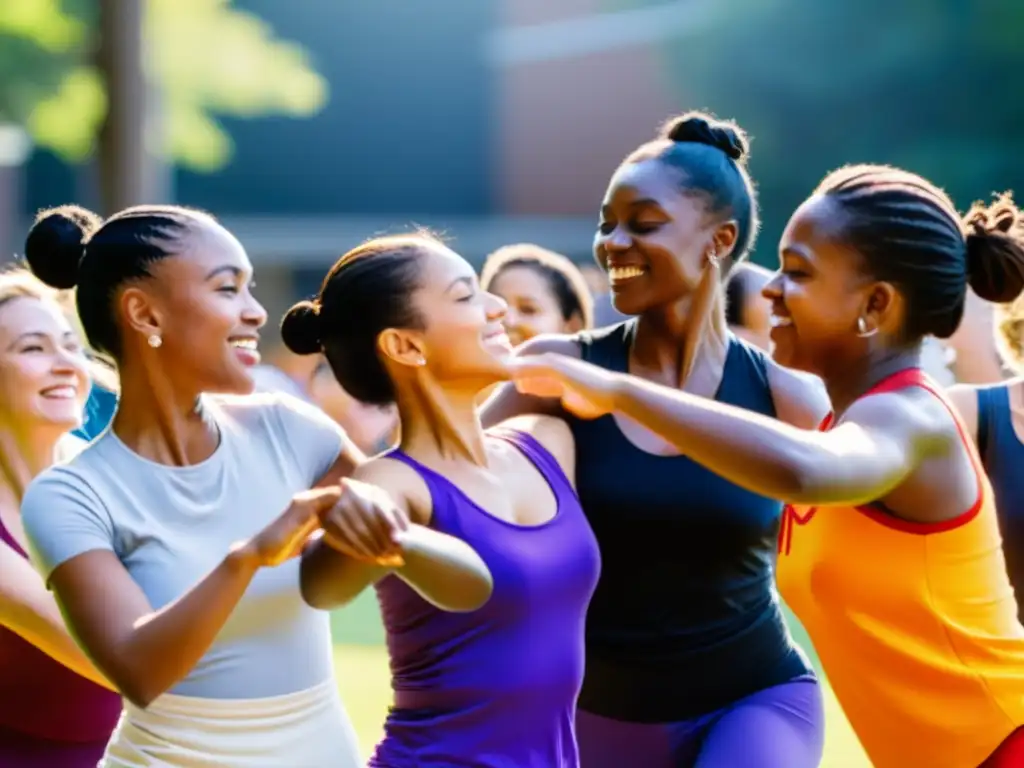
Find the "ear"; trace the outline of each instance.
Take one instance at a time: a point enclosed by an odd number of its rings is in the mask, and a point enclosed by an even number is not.
[[[717,227],[712,237],[712,241],[716,256],[720,261],[725,261],[731,258],[736,245],[738,234],[738,223],[734,220],[730,220]]]
[[[388,328],[382,331],[377,338],[377,347],[380,352],[393,362],[406,367],[415,368],[422,367],[426,361],[426,351],[422,341],[416,333],[403,329]]]
[[[162,335],[162,314],[153,296],[136,285],[123,289],[119,304],[129,329],[133,332],[141,334],[143,338],[148,338],[153,335]]]
[[[878,282],[871,285],[867,292],[862,313],[869,329],[881,329],[891,333],[902,325],[902,304],[899,293],[891,283],[885,282]]]

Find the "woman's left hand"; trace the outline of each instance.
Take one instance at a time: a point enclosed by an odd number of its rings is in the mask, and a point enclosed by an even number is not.
[[[559,398],[564,408],[580,418],[593,419],[611,413],[614,409],[615,394],[621,377],[600,367],[563,355],[546,353],[540,355],[515,358],[508,363],[508,372],[517,389],[524,394],[547,398]]]

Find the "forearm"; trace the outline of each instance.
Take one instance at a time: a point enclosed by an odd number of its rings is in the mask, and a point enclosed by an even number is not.
[[[117,656],[121,673],[114,678],[123,694],[135,703],[143,707],[187,676],[208,650],[234,610],[248,587],[258,567],[255,559],[242,548],[232,552],[215,568],[191,589],[172,603],[139,619],[122,643]]]
[[[813,450],[811,436],[805,431],[752,412],[656,385],[631,376],[618,377],[614,399],[614,409],[662,437],[678,450],[727,480],[758,494],[788,502],[800,502],[808,479],[809,465],[808,457]]]
[[[441,609],[453,612],[467,612],[476,610],[486,603],[492,593],[493,583],[489,569],[477,553],[466,543],[454,537],[420,526],[412,526],[402,544],[402,553],[405,563],[394,572],[426,600]]]
[[[388,573],[389,569],[354,559],[330,547],[323,539],[318,537],[307,546],[300,563],[300,585],[303,598],[309,606],[323,610],[330,610],[346,605],[356,598],[365,589]]]

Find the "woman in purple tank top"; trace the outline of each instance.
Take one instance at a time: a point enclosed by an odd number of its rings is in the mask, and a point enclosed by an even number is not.
[[[371,583],[375,584],[387,631],[395,701],[370,766],[386,768],[434,765],[482,768],[575,768],[578,764],[574,727],[575,706],[582,678],[584,616],[598,576],[600,554],[573,489],[574,451],[571,433],[561,421],[543,417],[521,419],[484,433],[474,408],[479,391],[503,379],[511,347],[502,326],[504,302],[481,290],[471,265],[433,238],[419,234],[375,239],[344,255],[329,272],[316,300],[295,305],[281,323],[284,340],[295,353],[324,352],[342,386],[361,401],[374,404],[397,403],[401,427],[400,447],[357,468],[355,477],[385,489],[412,520],[465,540],[485,561],[493,576],[493,595],[483,607],[471,612],[445,612],[430,604],[385,569],[365,564],[354,550],[348,558],[327,546],[314,545],[305,553],[302,570],[304,594],[312,605],[327,608],[346,603]]]
[[[121,711],[121,700],[82,653],[68,633],[54,599],[27,560],[19,510],[21,496],[29,481],[67,450],[71,430],[78,426],[89,387],[84,354],[77,336],[56,301],[56,293],[22,270],[0,273],[0,765],[27,768],[95,768]]]

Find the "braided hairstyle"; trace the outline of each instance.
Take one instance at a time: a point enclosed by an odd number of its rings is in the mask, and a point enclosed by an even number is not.
[[[864,258],[866,270],[878,280],[890,282],[900,291],[907,305],[904,332],[906,339],[913,341],[929,334],[943,339],[952,336],[962,320],[968,285],[983,299],[1001,303],[1012,301],[1024,290],[1024,231],[1021,214],[1008,193],[996,196],[991,204],[976,202],[962,218],[947,194],[924,178],[902,169],[880,165],[851,165],[832,172],[821,183],[814,194],[826,197],[838,205],[843,217],[839,220],[840,236]]]

